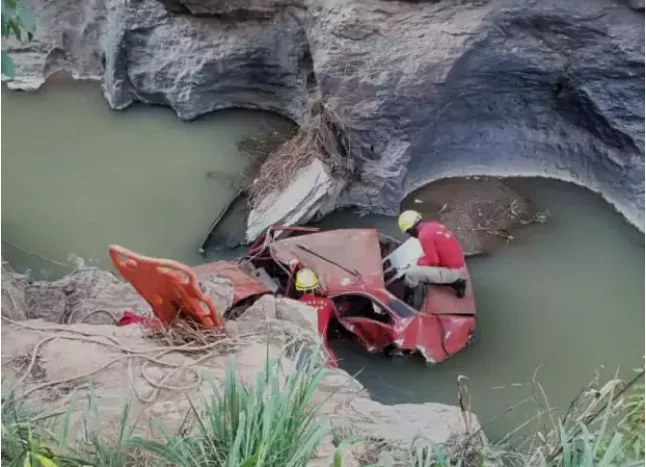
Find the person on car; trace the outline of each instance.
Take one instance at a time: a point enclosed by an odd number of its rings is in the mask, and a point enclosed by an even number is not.
[[[317,310],[317,331],[323,337],[324,345],[329,361],[333,367],[337,367],[337,359],[335,355],[327,345],[327,338],[328,328],[330,321],[334,314],[334,304],[332,300],[326,296],[320,284],[319,278],[314,271],[308,268],[302,268],[296,273],[295,282],[295,288],[299,296],[298,300],[302,303],[314,308]]]
[[[332,300],[325,295],[321,287],[318,276],[310,268],[303,268],[296,273],[295,284],[295,288],[299,296],[298,300],[303,303],[316,309],[318,314],[318,332],[323,336],[327,331],[327,326],[333,313],[334,307]]]
[[[455,235],[445,226],[438,222],[430,221],[424,222],[419,212],[408,210],[400,214],[398,221],[399,227],[401,231],[419,240],[424,254],[418,261],[416,265],[410,266],[406,271],[404,277],[407,286],[414,288],[421,283],[427,283],[449,285],[455,290],[458,297],[464,297],[466,289],[466,271],[463,251]]]

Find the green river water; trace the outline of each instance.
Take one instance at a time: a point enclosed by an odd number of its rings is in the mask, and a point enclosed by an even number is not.
[[[601,198],[580,187],[555,180],[526,179],[510,181],[533,200],[539,210],[549,209],[549,222],[539,226],[531,226],[516,234],[516,240],[489,257],[475,257],[468,260],[478,307],[480,342],[438,366],[427,368],[421,359],[390,361],[360,352],[347,345],[337,350],[345,368],[371,390],[372,397],[384,403],[433,402],[457,404],[456,382],[459,375],[466,375],[473,408],[482,422],[494,418],[486,432],[495,438],[516,427],[536,413],[536,405],[530,401],[521,404],[511,412],[498,416],[508,408],[532,396],[532,380],[535,375],[547,394],[550,405],[565,410],[576,395],[598,372],[609,379],[618,368],[621,376],[630,377],[633,369],[641,364],[644,351],[644,235],[629,225]],[[394,220],[375,216],[358,220],[348,213],[340,213],[325,222],[328,227],[343,225],[373,225],[383,230],[395,231]]]
[[[69,255],[108,268],[107,245],[115,242],[144,254],[172,258],[194,265],[204,260],[197,251],[210,226],[236,193],[247,161],[236,148],[241,139],[260,130],[282,130],[289,122],[258,111],[222,111],[190,123],[180,122],[169,109],[138,106],[123,112],[111,112],[95,84],[75,84],[46,89],[34,95],[2,91],[2,255],[17,270],[31,269],[33,276],[55,278],[69,271]],[[418,359],[391,361],[347,347],[339,348],[343,367],[356,374],[378,400],[388,403],[435,401],[455,404],[457,375],[467,375],[474,410],[483,422],[531,394],[527,383],[536,371],[553,405],[563,408],[600,367],[609,376],[618,366],[624,376],[641,363],[644,347],[644,236],[628,225],[599,197],[579,187],[555,181],[532,179],[516,181],[540,208],[548,208],[551,214],[548,224],[530,228],[494,256],[469,259],[479,309],[480,343],[437,367],[428,368]],[[393,232],[395,221],[389,218],[338,213],[325,221],[326,226],[374,226]],[[494,438],[513,427],[534,411],[529,403],[489,424],[487,433]]]
[[[190,123],[181,122],[170,109],[142,105],[120,112],[111,111],[95,83],[48,86],[36,94],[2,91],[2,254],[18,270],[30,269],[35,277],[50,278],[69,272],[68,259],[72,254],[86,263],[110,268],[107,245],[116,243],[145,255],[168,257],[193,265],[202,261],[198,249],[212,223],[234,197],[242,181],[242,173],[249,160],[239,153],[238,144],[241,140],[260,131],[279,130],[292,125],[289,121],[267,113],[244,110],[234,110],[218,112]]]

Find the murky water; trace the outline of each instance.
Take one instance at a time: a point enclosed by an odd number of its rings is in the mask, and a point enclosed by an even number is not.
[[[619,366],[622,375],[630,375],[633,368],[640,365],[644,349],[644,236],[627,224],[600,198],[584,189],[557,181],[541,180],[522,180],[522,190],[542,209],[548,208],[552,216],[547,224],[527,229],[516,241],[500,249],[495,256],[475,258],[468,261],[473,280],[479,312],[480,341],[477,345],[437,366],[428,369],[420,359],[391,361],[346,347],[339,349],[343,367],[352,373],[359,373],[358,379],[370,390],[374,398],[385,403],[426,402],[457,403],[456,380],[459,375],[466,375],[474,411],[484,423],[532,394],[530,382],[535,372],[552,405],[562,410],[603,365],[603,375],[610,377]],[[488,436],[496,438],[514,428],[535,413],[536,406],[528,401],[510,413],[497,417],[487,428]],[[373,225],[392,232],[396,230],[395,220],[383,217],[355,219],[355,225]],[[353,218],[346,213],[326,221],[327,225],[350,224]]]
[[[248,159],[239,152],[237,145],[241,139],[258,131],[285,128],[288,122],[274,115],[250,111],[221,111],[189,123],[181,122],[170,109],[140,105],[123,112],[114,112],[109,109],[97,84],[75,84],[51,85],[35,95],[2,90],[2,255],[18,270],[31,269],[34,277],[57,277],[69,272],[68,257],[72,254],[103,267],[111,266],[106,250],[109,244],[116,243],[143,254],[173,258],[189,264],[202,262],[198,249],[211,224],[230,201],[239,187]]]
[[[287,122],[274,116],[252,111],[222,111],[189,124],[180,122],[169,109],[140,106],[120,113],[109,111],[96,85],[78,85],[46,90],[36,95],[2,92],[2,254],[17,269],[31,268],[36,276],[56,277],[68,272],[67,259],[70,253],[108,267],[107,244],[117,243],[144,254],[173,258],[192,265],[204,261],[197,251],[211,224],[235,194],[247,161],[237,150],[238,140],[260,129],[284,128]],[[392,361],[348,348],[338,350],[345,368],[358,375],[376,399],[387,403],[432,401],[455,404],[457,375],[467,375],[474,410],[483,422],[531,394],[528,384],[536,370],[552,404],[563,408],[602,364],[610,374],[619,365],[624,374],[640,363],[644,347],[644,236],[628,225],[598,197],[581,188],[555,181],[527,180],[518,182],[540,208],[548,208],[552,215],[547,225],[530,229],[494,256],[469,260],[478,302],[481,343],[434,368],[427,368],[419,359]],[[360,218],[346,212],[325,220],[328,226],[375,226],[388,233],[396,233],[395,219],[376,216]],[[528,403],[488,425],[487,433],[495,438],[534,412]]]

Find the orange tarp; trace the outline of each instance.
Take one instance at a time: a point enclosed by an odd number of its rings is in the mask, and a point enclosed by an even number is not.
[[[176,261],[152,258],[140,255],[117,245],[110,245],[109,250],[110,257],[121,274],[150,305],[155,315],[164,324],[170,324],[180,313],[192,318],[206,328],[214,328],[221,327],[223,323],[211,298],[202,292],[194,272],[187,266]]]

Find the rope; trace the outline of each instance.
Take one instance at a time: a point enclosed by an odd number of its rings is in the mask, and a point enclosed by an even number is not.
[[[4,316],[0,316],[1,319],[6,321],[11,324],[22,328],[45,333],[52,331],[60,331],[74,334],[78,334],[84,337],[88,337],[103,338],[109,340],[112,344],[99,341],[91,341],[99,344],[111,346],[128,353],[137,354],[142,354],[151,352],[168,351],[178,350],[184,352],[201,352],[212,348],[222,343],[220,341],[198,346],[191,346],[188,344],[183,344],[179,346],[160,346],[141,349],[131,349],[124,346],[116,339],[110,336],[99,335],[68,328],[65,326],[59,326],[55,325],[43,327],[39,327],[25,324],[19,321],[13,320]],[[238,335],[239,338],[254,336],[254,332]],[[68,339],[74,339],[70,336],[64,336]],[[79,340],[88,341],[88,339],[76,339]]]
[[[26,370],[13,386],[15,388],[26,379],[31,372],[39,353],[43,345],[55,339],[61,339],[74,340],[94,343],[118,350],[126,354],[114,358],[99,367],[80,375],[39,384],[26,390],[21,395],[22,399],[32,393],[49,387],[67,383],[81,379],[85,379],[125,359],[128,361],[130,383],[137,399],[143,403],[152,403],[156,398],[160,389],[164,389],[172,391],[187,391],[200,386],[203,379],[200,373],[192,367],[213,356],[212,351],[195,360],[183,363],[173,363],[161,360],[164,355],[173,352],[198,352],[207,351],[221,344],[219,341],[200,346],[191,346],[187,345],[164,347],[153,347],[142,349],[130,349],[111,336],[99,336],[76,330],[66,329],[61,326],[50,326],[43,328],[21,323],[3,316],[1,318],[11,324],[21,328],[50,334],[54,331],[62,331],[73,335],[57,335],[45,337],[38,342],[32,351],[30,363]],[[132,370],[132,360],[138,358],[145,359],[140,370],[143,378],[154,388],[149,397],[143,397],[135,390],[134,377]],[[166,383],[173,377],[187,370],[193,373],[196,380],[185,386],[174,386]],[[152,363],[173,369],[158,382],[148,374],[147,369]],[[152,352],[158,352],[153,356],[144,355]]]
[[[47,338],[43,339],[37,343],[32,352],[32,356],[29,364],[27,368],[23,374],[15,383],[12,388],[12,389],[16,387],[26,379],[31,372],[36,361],[39,348],[46,343],[56,338],[56,336],[52,336]]]
[[[6,241],[2,241],[3,244],[27,254],[35,257],[47,262],[63,267],[74,270],[75,266],[57,261],[38,254],[23,247],[10,243]]]
[[[96,314],[104,314],[108,316],[116,326],[119,320],[111,313],[106,310],[99,309],[94,311],[93,311],[82,317],[78,322],[79,323],[85,323],[88,318]],[[76,315],[74,314],[73,314],[69,317],[68,322],[69,324],[74,323],[73,319],[72,318]]]
[[[68,329],[66,326],[55,325],[51,326],[47,326],[47,328],[38,327],[24,324],[19,321],[13,320],[3,315],[0,315],[0,318],[14,325],[26,329],[41,332],[62,331],[89,337],[93,337],[97,335],[81,331]],[[117,345],[121,344],[114,338],[110,336],[101,336],[111,341]]]

